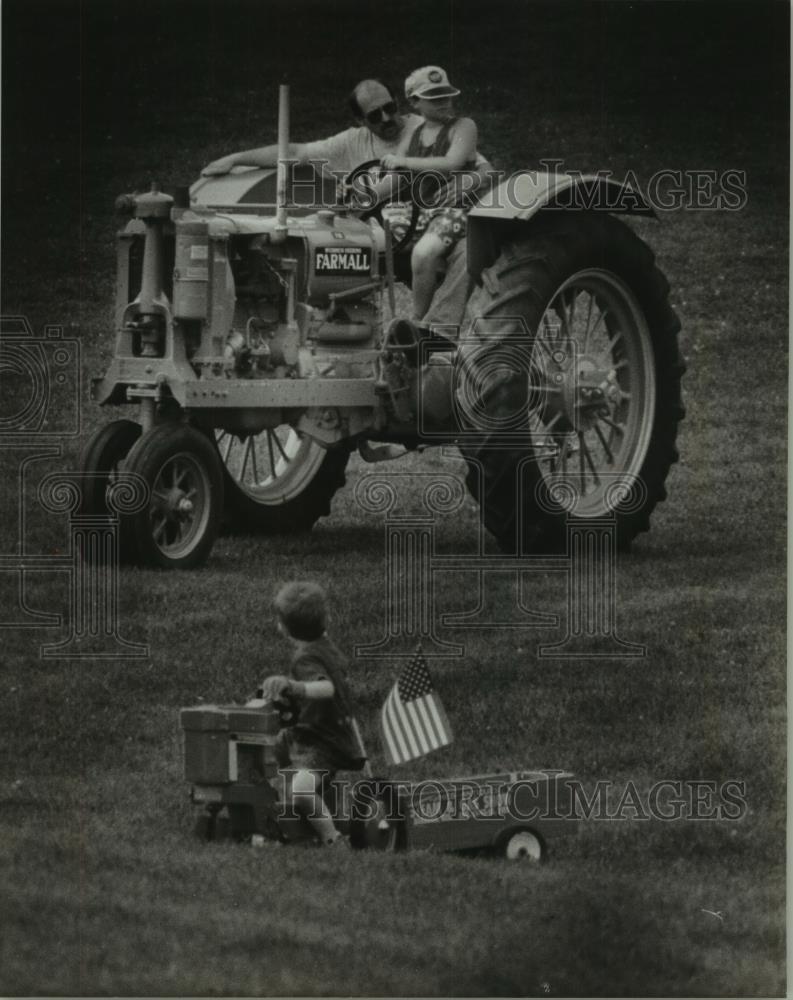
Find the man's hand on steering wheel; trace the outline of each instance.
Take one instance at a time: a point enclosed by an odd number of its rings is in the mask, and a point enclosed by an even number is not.
[[[393,154],[388,154],[382,160],[374,159],[361,163],[346,176],[343,182],[344,202],[354,208],[354,197],[359,194],[366,197],[367,203],[361,210],[361,219],[375,218],[383,226],[383,208],[393,201],[401,186],[399,180],[395,177],[391,192],[384,197],[378,197],[375,187],[375,183],[391,173],[395,168],[386,162],[394,160]],[[394,252],[400,251],[407,247],[411,241],[418,223],[419,205],[411,199],[410,204],[411,209],[410,220],[404,231],[394,235],[392,246]],[[379,168],[373,181],[370,175],[368,183],[361,185],[356,183],[365,175],[369,175],[374,167]]]

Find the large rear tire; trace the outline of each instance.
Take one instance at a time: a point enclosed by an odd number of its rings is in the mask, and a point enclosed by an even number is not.
[[[668,282],[655,266],[653,253],[627,226],[612,217],[587,213],[550,214],[534,223],[531,238],[504,246],[496,262],[483,272],[469,302],[459,356],[458,382],[462,422],[472,434],[460,447],[469,464],[468,487],[480,504],[482,522],[506,552],[554,551],[564,548],[568,518],[588,520],[616,514],[618,544],[625,549],[639,532],[648,530],[651,511],[666,497],[665,480],[678,455],[675,445],[678,425],[684,414],[679,383],[685,368],[677,348],[679,321],[668,302]]]
[[[344,445],[326,449],[286,424],[243,438],[221,430],[214,432],[217,449],[224,471],[225,505],[224,528],[231,533],[287,534],[310,530],[318,519],[329,514],[331,499],[344,484],[349,451]]]

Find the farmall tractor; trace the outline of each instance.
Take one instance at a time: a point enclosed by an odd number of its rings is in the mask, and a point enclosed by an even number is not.
[[[353,448],[371,462],[429,445],[457,445],[469,465],[468,486],[480,505],[482,521],[506,552],[548,551],[564,543],[566,519],[616,517],[619,542],[624,546],[648,527],[651,510],[663,499],[681,417],[679,323],[667,300],[668,286],[647,246],[612,213],[654,214],[638,193],[600,176],[524,172],[494,187],[469,214],[467,262],[473,288],[460,332],[429,333],[401,320],[384,321],[395,273],[409,277],[410,228],[393,237],[378,205],[334,204],[336,186],[319,181],[324,207],[288,203],[288,95],[281,91],[278,170],[248,170],[197,181],[188,199],[153,191],[121,199],[132,218],[119,234],[115,355],[105,376],[94,381],[93,399],[105,406],[137,405],[137,420],[117,419],[101,428],[84,448],[83,465],[93,485],[86,504],[95,514],[107,511],[106,489],[120,471],[137,474],[150,487],[145,507],[121,520],[122,557],[146,567],[191,568],[205,563],[221,525],[240,531],[274,533],[306,531],[329,510]]]

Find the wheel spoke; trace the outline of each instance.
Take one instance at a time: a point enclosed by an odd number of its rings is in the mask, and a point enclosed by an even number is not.
[[[223,460],[225,465],[227,464],[234,444],[234,435],[228,434],[229,439],[226,448]]]
[[[586,353],[590,334],[592,311],[594,303],[594,297],[590,291],[588,299],[588,305],[584,339],[582,353]]]
[[[240,483],[244,483],[247,466],[250,453],[253,443],[253,436],[249,436],[245,444],[245,448],[243,458],[242,468],[239,479]]]
[[[256,485],[259,483],[259,479],[256,458],[256,449],[253,435],[250,439],[251,443],[251,459],[253,479],[253,484]]]
[[[155,542],[159,542],[159,541],[166,529],[168,522],[167,516],[164,516],[157,527],[153,530],[153,538]]]
[[[289,463],[290,459],[285,451],[281,441],[278,436],[277,431],[274,431],[272,436],[274,437],[277,446],[285,462]]]
[[[269,429],[266,433],[269,459],[271,470],[271,474],[273,481],[276,477],[276,471],[272,439],[275,435],[277,441],[277,436],[274,432],[270,433]]]
[[[557,412],[554,416],[548,423],[544,425],[544,431],[549,432],[554,425],[555,425],[562,415],[561,411],[557,411]]]
[[[594,428],[602,446],[606,454],[606,456],[610,464],[614,465],[614,456],[609,445],[606,440],[598,424],[594,423]]]
[[[577,295],[575,288],[570,288],[570,304],[568,318],[568,333],[572,339]]]
[[[598,418],[603,421],[621,435],[624,436],[624,427],[614,421],[608,417],[604,415],[599,415]]]
[[[599,314],[597,319],[595,323],[590,332],[590,335],[594,335],[601,323],[605,318],[608,314],[608,310],[602,310],[598,307]],[[587,340],[588,343],[588,337]]]
[[[588,464],[592,473],[596,485],[600,485],[600,477],[597,470],[588,447],[585,441],[583,432],[579,433],[580,446],[582,451],[585,455]]]

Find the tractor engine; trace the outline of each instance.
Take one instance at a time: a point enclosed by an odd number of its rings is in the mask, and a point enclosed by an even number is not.
[[[199,212],[189,212],[176,222],[173,291],[173,318],[181,328],[193,367],[216,366],[222,358],[225,366],[230,362],[236,377],[287,377],[297,365],[300,346],[310,349],[312,355],[374,345],[379,331],[379,318],[374,293],[379,288],[376,249],[370,228],[357,220],[323,211],[291,222],[285,240],[273,240],[272,226],[260,225],[264,232],[237,234],[227,218],[202,219]]]

